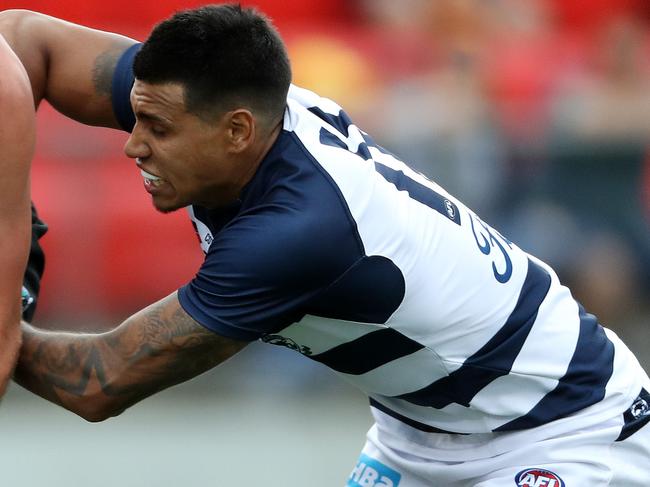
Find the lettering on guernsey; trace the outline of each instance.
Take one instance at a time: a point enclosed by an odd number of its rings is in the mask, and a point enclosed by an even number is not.
[[[320,132],[320,142],[325,145],[340,148],[358,155],[367,161],[373,161],[375,165],[375,170],[387,181],[395,186],[398,190],[407,192],[409,197],[425,205],[448,218],[457,225],[461,225],[460,214],[456,204],[425,185],[408,176],[402,169],[392,167],[391,161],[399,161],[399,158],[374,142],[372,138],[356,127],[344,111],[340,110],[338,115],[326,113],[317,107],[311,107],[310,111],[336,128],[340,135],[345,136],[344,141],[323,127]],[[371,153],[370,148],[377,150],[375,156]]]
[[[395,185],[398,190],[407,192],[411,198],[425,205],[446,216],[459,226],[461,222],[460,214],[457,207],[453,202],[439,194],[430,188],[412,179],[401,170],[392,168],[389,159],[399,159],[374,142],[368,135],[360,131],[352,122],[348,115],[342,109],[338,115],[327,113],[317,107],[311,107],[310,111],[333,126],[346,140],[342,140],[324,128],[320,132],[320,140],[322,144],[340,148],[354,153],[368,160],[374,161],[376,170],[389,182]],[[482,221],[479,217],[470,212],[470,220],[472,232],[476,243],[480,251],[485,255],[490,255],[493,249],[497,249],[503,256],[503,263],[499,262],[501,258],[495,255],[492,261],[492,267],[495,279],[500,283],[505,283],[509,281],[512,275],[513,267],[512,261],[505,247],[512,249],[512,243],[505,237]],[[371,147],[378,151],[374,156],[369,152]]]
[[[482,221],[479,217],[474,214],[470,213],[470,218],[471,228],[477,245],[480,251],[485,255],[490,255],[493,249],[497,248],[503,257],[503,263],[504,269],[500,271],[495,260],[492,261],[492,267],[494,276],[497,281],[501,283],[505,283],[509,281],[512,275],[513,267],[511,259],[503,244],[512,249],[512,243],[498,232]]]
[[[398,487],[401,477],[399,473],[380,462],[362,453],[356,466],[353,470],[347,483],[347,487]]]
[[[536,468],[530,468],[532,469],[527,469],[520,472],[515,476],[515,482],[518,487],[565,487],[564,481],[559,476],[552,472],[547,470]]]

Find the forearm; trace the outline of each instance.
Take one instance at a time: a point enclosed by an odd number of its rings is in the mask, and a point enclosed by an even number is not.
[[[81,334],[40,330],[22,322],[22,343],[14,376],[15,381],[32,392],[91,421],[99,414],[98,409],[103,409],[111,391],[109,384],[111,380],[112,370],[102,360],[103,338],[101,334]]]
[[[4,395],[8,383],[11,378],[17,358],[21,343],[20,317],[21,313],[21,298],[20,294],[21,284],[21,275],[17,272],[20,267],[24,268],[24,263],[26,259],[26,252],[18,249],[24,246],[24,239],[19,236],[14,235],[15,240],[12,242],[10,237],[5,236],[0,239],[0,253],[5,246],[15,245],[10,254],[0,255],[0,268],[4,274],[0,288],[0,398]]]
[[[119,414],[127,408],[155,391],[148,380],[138,374],[138,354],[122,342],[119,329],[104,333],[78,333],[42,330],[22,322],[22,343],[14,376],[16,382],[32,392],[90,421],[100,421]]]
[[[29,390],[91,421],[99,421],[118,414],[138,401],[168,387],[190,379],[220,363],[244,347],[246,343],[228,339],[215,334],[200,326],[182,310],[174,293],[129,318],[117,328],[102,334],[82,334],[39,330],[23,322],[23,342],[15,375],[16,381]]]
[[[29,219],[29,190],[25,188],[25,195],[12,202],[8,201],[12,199],[7,189],[0,198],[0,274],[1,278],[0,283],[0,398],[4,394],[7,384],[11,378],[13,372],[21,342],[20,318],[22,311],[22,304],[21,291],[24,271],[27,261],[30,230]],[[1,154],[0,156],[0,169],[4,168]],[[10,171],[4,171],[7,178]],[[0,184],[1,192],[4,184]]]
[[[4,38],[0,36],[0,128],[0,212],[0,396],[4,393],[7,382],[11,376],[20,342],[21,287],[29,250],[30,227],[30,210],[29,171],[35,143],[35,118],[31,92],[27,75],[16,55],[9,47]]]
[[[0,398],[4,395],[6,388],[14,370],[21,342],[20,330],[19,327],[12,323],[13,326],[4,327],[0,335],[0,340],[3,344],[0,356]]]

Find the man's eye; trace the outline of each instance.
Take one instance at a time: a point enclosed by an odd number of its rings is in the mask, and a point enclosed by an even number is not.
[[[159,136],[163,136],[166,134],[166,130],[160,127],[155,126],[151,126],[151,131],[154,135]]]

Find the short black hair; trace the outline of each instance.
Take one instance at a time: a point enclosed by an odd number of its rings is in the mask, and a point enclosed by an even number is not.
[[[291,69],[285,45],[277,31],[266,17],[253,8],[243,8],[237,4],[221,4],[180,11],[156,26],[135,57],[133,69],[136,78],[144,82],[154,84],[173,82],[183,84],[185,106],[188,111],[209,120],[214,115],[243,106],[262,113],[271,118],[282,116],[291,79]]]

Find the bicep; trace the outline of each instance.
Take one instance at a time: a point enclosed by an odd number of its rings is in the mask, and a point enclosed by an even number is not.
[[[124,36],[86,27],[34,12],[14,10],[0,13],[0,32],[6,37],[24,64],[29,74],[36,103],[45,98],[59,111],[69,117],[86,124],[119,128],[111,103],[111,83],[113,71],[121,54],[137,41]]]

